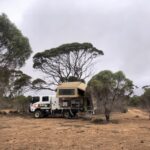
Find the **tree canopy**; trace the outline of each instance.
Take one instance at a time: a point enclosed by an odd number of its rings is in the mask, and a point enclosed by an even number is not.
[[[28,39],[22,35],[21,31],[9,20],[5,14],[1,14],[3,15],[0,15],[0,67],[5,67],[13,69],[17,67],[22,67],[27,59],[28,59],[32,51],[31,52],[31,48]]]
[[[1,14],[0,17],[0,96],[3,96],[7,90],[6,89],[10,88],[10,80],[13,71],[14,73],[15,69],[18,69],[24,65],[26,60],[28,59],[32,52],[28,39],[24,36],[23,35],[19,29],[11,22],[5,14]],[[17,71],[15,72],[20,72],[18,71]],[[11,88],[13,88],[12,86]]]
[[[21,71],[13,70],[5,70],[5,72],[7,75],[7,76],[3,76],[1,73],[0,78],[1,76],[2,75],[3,79],[7,80],[2,83],[5,83],[1,89],[0,91],[2,91],[1,95],[12,98],[13,97],[18,96],[22,94],[23,94],[31,89],[32,82],[31,81],[31,77],[25,74]],[[5,73],[3,71],[2,73],[3,73]]]
[[[37,69],[41,71],[49,77],[49,83],[57,85],[55,84],[57,84],[61,82],[68,81],[69,81],[72,76],[75,79],[79,80],[83,79],[84,80],[88,77],[89,77],[91,69],[93,62],[94,59],[101,55],[103,55],[103,51],[99,50],[96,48],[90,43],[71,43],[69,44],[65,44],[58,47],[47,50],[46,50],[43,52],[37,53],[33,58],[34,65],[32,66],[36,69]]]
[[[87,89],[87,93],[90,93],[90,96],[92,100],[94,109],[95,111],[99,111],[105,114],[106,119],[108,122],[110,114],[113,108],[114,104],[119,104],[118,101],[119,100],[124,100],[122,99],[132,94],[133,92],[133,85],[132,81],[126,78],[126,77],[122,71],[119,71],[114,73],[108,70],[105,70],[95,75],[88,83]]]

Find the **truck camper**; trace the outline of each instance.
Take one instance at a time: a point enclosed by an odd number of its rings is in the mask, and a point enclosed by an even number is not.
[[[76,117],[79,112],[86,111],[89,106],[90,106],[90,102],[88,100],[85,96],[86,84],[85,84],[81,82],[66,82],[59,84],[56,90],[56,96],[33,96],[30,105],[30,112],[34,113],[34,117],[36,118],[40,118],[45,116],[52,115],[60,114],[66,118],[72,118]]]

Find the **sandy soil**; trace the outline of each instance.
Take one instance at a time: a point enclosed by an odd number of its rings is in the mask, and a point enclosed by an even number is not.
[[[18,117],[6,116],[0,116],[0,150],[150,150],[150,122],[146,113],[136,109],[130,109],[128,113],[124,114],[116,114],[112,115],[113,120],[114,119],[113,123],[97,125],[80,119],[72,120],[68,120],[60,118],[55,118],[39,119]]]

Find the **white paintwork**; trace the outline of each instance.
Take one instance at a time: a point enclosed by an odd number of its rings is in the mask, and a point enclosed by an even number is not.
[[[58,98],[53,96],[52,98],[51,96],[51,104],[52,110],[60,109],[59,100]]]
[[[32,104],[31,102],[30,104],[30,108],[31,112],[33,112],[37,109],[39,108],[42,109],[53,110],[60,109],[59,100],[56,96],[48,96],[49,98],[49,100],[45,102],[43,100],[42,102],[42,97],[46,97],[44,96],[32,96],[34,97],[38,97],[41,99],[37,102]],[[49,105],[50,103],[50,106],[48,107],[45,105]]]

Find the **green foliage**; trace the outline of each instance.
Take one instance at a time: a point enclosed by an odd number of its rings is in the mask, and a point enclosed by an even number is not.
[[[93,60],[94,59],[101,55],[103,55],[103,51],[97,49],[90,43],[73,43],[69,44],[65,44],[55,48],[48,50],[43,51],[45,52],[37,53],[33,58],[34,65],[33,66],[34,68],[39,70],[46,74],[49,77],[50,81],[45,82],[47,83],[55,85],[60,84],[58,83],[68,81],[71,79],[79,81],[83,79],[83,80],[87,78],[90,74],[90,70],[92,66]]]
[[[41,79],[37,78],[39,79],[34,80],[32,83],[33,85],[40,84],[45,84],[45,81]]]
[[[142,95],[148,99],[150,99],[150,88],[146,88],[144,94]]]
[[[28,113],[29,111],[29,106],[31,99],[31,97],[30,96],[26,97],[22,95],[18,96],[12,99],[8,98],[0,98],[0,109],[14,109],[19,113]]]
[[[16,96],[21,95],[29,90],[31,86],[31,77],[25,74],[21,71],[17,70],[13,70],[3,69],[1,72],[0,76],[1,78],[1,84],[2,86],[0,92],[1,90],[1,96],[5,96],[11,98]]]
[[[99,111],[105,114],[106,118],[106,120],[109,120],[109,117],[114,105],[120,105],[121,100],[123,103],[124,101],[124,100],[128,99],[128,98],[133,92],[133,84],[131,80],[127,79],[123,72],[121,71],[114,73],[108,70],[106,70],[101,72],[96,75],[89,81],[87,89],[87,93],[90,93],[90,96],[93,102],[94,108],[95,111]]]
[[[8,68],[12,68],[21,67],[29,57],[32,51],[31,50],[29,42],[27,38],[23,36],[20,30],[18,30],[16,26],[9,20],[5,14],[1,14],[3,15],[0,15],[0,66],[4,67],[4,66]]]
[[[131,97],[129,101],[129,105],[128,103],[129,106],[137,107],[141,105],[141,97],[139,96],[134,95],[136,96]]]
[[[0,66],[0,97],[2,97],[5,92],[6,87],[10,84],[9,83],[10,71],[6,68],[1,68]]]
[[[30,97],[26,97],[21,95],[22,96],[15,97],[15,99],[13,101],[13,107],[19,112],[27,113],[29,110],[30,99],[32,99]]]
[[[21,90],[22,87],[25,87],[29,85],[30,83],[30,81],[31,77],[25,74],[22,74],[22,75],[19,79],[15,80],[14,85],[14,90],[18,91]]]
[[[31,52],[31,48],[28,39],[22,35],[21,31],[9,20],[5,14],[1,14],[3,15],[0,15],[0,96],[3,96],[8,88],[10,88],[11,83],[9,83],[12,74],[12,70],[22,67],[25,63],[25,62],[29,57],[32,51]]]
[[[145,88],[144,94],[141,96],[142,101],[141,101],[143,106],[146,108],[148,108],[150,112],[150,88]]]
[[[141,101],[142,106],[147,109],[147,110],[149,113],[149,120],[150,118],[150,88],[148,87],[143,89],[145,90],[143,95],[141,97],[142,100]]]
[[[2,97],[0,97],[0,109],[8,109],[12,108],[12,104],[13,105],[12,101],[6,98]]]
[[[94,90],[99,91],[101,90],[106,91],[104,90],[108,91],[111,87],[109,87],[113,85],[112,74],[112,72],[110,71],[103,71],[93,77],[90,81],[89,80],[88,86],[92,87]]]
[[[31,77],[25,74],[21,71],[11,70],[11,75],[9,79],[9,89],[8,89],[10,93],[10,97],[18,96],[24,94],[24,93],[29,91],[31,87]]]
[[[33,79],[32,85],[32,89],[37,90],[46,89],[49,90],[47,89],[51,90],[50,87],[48,87],[47,83],[43,80],[39,78],[38,78],[34,80]]]
[[[34,57],[34,68],[39,67],[37,66],[42,64],[41,63],[44,63],[44,58],[49,58],[47,59],[54,58],[60,56],[62,56],[64,54],[69,54],[73,52],[80,52],[82,50],[92,54],[93,56],[102,55],[103,55],[103,52],[102,51],[97,49],[94,47],[93,46],[91,43],[82,43],[84,44],[76,43],[73,43],[69,44],[64,44],[58,47],[50,49],[51,50],[45,50],[45,51],[41,53],[37,53]],[[40,61],[41,59],[41,62]]]

